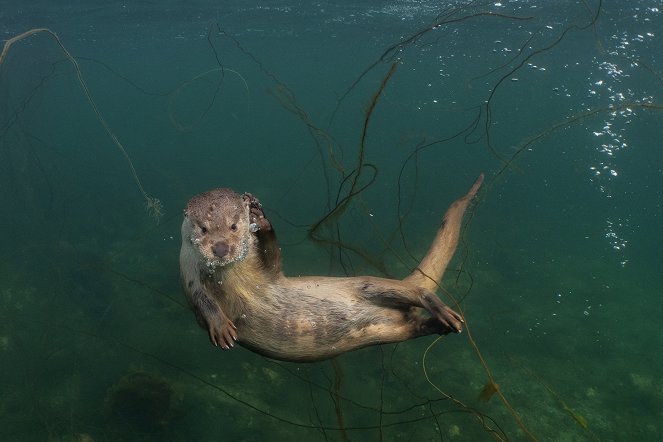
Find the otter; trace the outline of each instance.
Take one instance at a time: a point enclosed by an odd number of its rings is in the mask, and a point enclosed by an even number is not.
[[[183,289],[200,326],[206,330],[213,345],[226,349],[233,348],[235,342],[250,350],[267,357],[284,361],[309,362],[331,358],[343,353],[377,344],[399,342],[426,335],[461,333],[463,318],[439,299],[435,292],[457,246],[464,212],[482,184],[484,175],[480,175],[467,194],[453,202],[447,211],[430,248],[416,269],[402,281],[370,276],[336,277],[308,276],[286,278],[281,269],[281,254],[272,224],[266,217],[260,201],[249,193],[239,194],[228,188],[215,189],[193,197],[187,204],[181,229],[180,273]]]

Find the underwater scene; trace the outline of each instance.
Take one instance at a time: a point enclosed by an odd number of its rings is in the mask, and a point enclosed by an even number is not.
[[[654,441],[663,439],[663,143],[663,1],[427,1],[159,1],[122,2],[6,0],[0,10],[0,226],[0,439],[8,441],[220,440],[269,441]],[[181,224],[189,198],[222,186],[257,196],[278,237],[286,276],[374,276],[401,280],[415,270],[434,238],[446,210],[483,172],[485,181],[464,216],[458,246],[436,294],[464,317],[463,332],[371,346],[318,362],[283,362],[265,357],[238,345],[227,351],[212,345],[190,308],[180,282]]]

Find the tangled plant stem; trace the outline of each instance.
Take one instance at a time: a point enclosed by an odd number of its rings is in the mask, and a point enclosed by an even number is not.
[[[128,163],[133,177],[138,188],[146,202],[146,209],[148,213],[158,224],[163,214],[163,207],[159,199],[151,196],[146,192],[139,178],[132,161],[128,153],[108,124],[99,110],[83,77],[78,63],[75,59],[62,43],[59,37],[54,32],[47,28],[34,28],[13,37],[6,41],[0,54],[0,68],[4,62],[12,45],[26,38],[39,33],[44,33],[48,34],[52,37],[63,52],[66,58],[73,66],[76,72],[78,82],[83,90],[83,92],[97,119],[113,142],[120,151]]]

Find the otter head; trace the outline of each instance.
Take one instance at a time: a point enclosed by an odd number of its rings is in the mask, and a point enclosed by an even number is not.
[[[252,239],[251,231],[255,231],[255,225],[251,224],[248,199],[226,188],[212,190],[198,195],[190,199],[184,213],[185,217],[182,228],[183,241],[189,240],[205,261],[205,265],[212,271],[217,267],[244,260],[249,250]]]

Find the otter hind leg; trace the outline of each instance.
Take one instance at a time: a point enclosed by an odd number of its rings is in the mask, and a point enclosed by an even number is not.
[[[372,345],[402,342],[419,337],[437,334],[447,335],[452,331],[433,316],[425,316],[418,312],[412,311],[404,314],[396,320],[371,325],[360,331],[358,330],[350,334],[335,346],[340,353]]]
[[[409,318],[397,325],[391,324],[389,332],[381,334],[383,338],[389,335],[391,339],[386,339],[385,342],[400,342],[419,337],[437,334],[444,335],[457,331],[446,324],[441,322],[437,317],[423,315],[420,311],[412,314]]]
[[[463,321],[462,316],[443,303],[435,293],[403,282],[390,280],[382,280],[379,284],[372,281],[365,282],[361,288],[361,292],[364,298],[374,304],[393,309],[404,310],[410,310],[414,307],[423,308],[447,331],[441,335],[451,332],[459,333],[462,329],[462,325]]]

